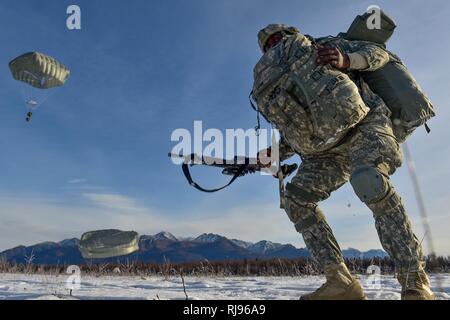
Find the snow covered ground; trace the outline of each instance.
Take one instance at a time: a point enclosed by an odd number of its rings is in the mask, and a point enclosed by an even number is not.
[[[73,291],[74,296],[70,297],[66,282],[67,276],[8,274],[0,274],[0,300],[7,299],[98,299],[185,299],[181,278],[174,277],[167,280],[161,277],[153,277],[143,278],[139,277],[111,276],[100,277],[82,276],[80,288]],[[299,277],[185,277],[186,289],[189,299],[201,300],[228,299],[281,299],[286,300],[297,299],[304,293],[312,291],[324,282],[324,278],[317,276]],[[369,299],[400,299],[400,288],[393,276],[382,276],[379,282],[375,282],[375,286],[371,285],[367,276],[360,277]],[[438,299],[450,299],[450,275],[432,275],[431,280]],[[441,289],[437,293],[437,284],[439,280]]]

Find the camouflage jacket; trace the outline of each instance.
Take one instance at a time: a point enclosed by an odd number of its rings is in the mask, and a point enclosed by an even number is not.
[[[372,109],[379,107],[385,107],[385,112],[389,112],[382,99],[372,92],[367,84],[362,79],[359,72],[367,72],[374,71],[386,65],[392,57],[388,51],[377,45],[366,41],[351,41],[336,37],[330,37],[314,39],[316,43],[324,46],[337,47],[343,54],[358,53],[366,59],[368,64],[368,68],[363,70],[349,70],[345,71],[356,84],[358,86],[361,96],[368,107]],[[283,161],[293,156],[295,152],[286,142],[282,135],[281,136],[279,147],[280,160]]]

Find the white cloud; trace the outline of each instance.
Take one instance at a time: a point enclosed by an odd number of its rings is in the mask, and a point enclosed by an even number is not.
[[[88,184],[89,180],[85,178],[74,178],[66,181],[66,184],[58,188],[61,190],[79,191],[82,192],[82,191],[87,192],[104,192],[109,189],[108,187],[96,185],[89,183]]]
[[[140,212],[148,210],[141,207],[138,207],[134,200],[128,197],[117,194],[88,193],[84,193],[83,196],[88,199],[96,206],[114,210],[117,211],[130,212]]]
[[[69,184],[79,184],[88,182],[88,179],[82,178],[74,178],[76,179],[71,179],[66,182]]]
[[[86,191],[92,192],[94,191],[99,192],[99,191],[106,192],[104,191],[109,189],[110,188],[103,186],[90,185],[82,184],[69,184],[71,185],[61,187],[58,189],[63,190],[77,191],[81,191],[88,192]]]

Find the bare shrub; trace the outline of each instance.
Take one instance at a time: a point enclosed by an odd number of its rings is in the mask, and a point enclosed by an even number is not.
[[[263,259],[231,261],[213,261],[205,260],[197,262],[173,263],[164,257],[163,263],[146,263],[135,260],[125,260],[114,263],[95,263],[91,260],[80,266],[82,273],[98,277],[106,275],[123,276],[138,276],[142,278],[149,276],[162,276],[167,281],[182,274],[192,276],[210,277],[247,276],[304,276],[321,274],[322,270],[314,261],[308,258],[288,259],[279,258],[273,259]],[[6,257],[0,255],[0,273],[9,273],[48,274],[53,275],[65,274],[66,265],[42,265],[34,264],[34,255],[30,254],[22,265],[7,261]],[[393,262],[388,258],[375,258],[369,259],[354,258],[345,260],[352,273],[359,274],[364,274],[370,265],[375,265],[379,266],[383,274],[394,274],[395,270]],[[433,257],[427,259],[427,271],[446,273],[450,272],[450,257]]]

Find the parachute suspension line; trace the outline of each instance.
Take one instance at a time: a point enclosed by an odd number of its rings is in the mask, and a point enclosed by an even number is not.
[[[33,110],[37,108],[39,104],[36,99],[33,98],[31,89],[30,88],[26,86],[21,84],[20,86],[20,90],[22,98],[25,103],[27,110],[26,118],[26,122],[30,122],[32,117],[33,111]]]
[[[31,122],[33,112],[46,102],[49,98],[55,94],[55,90],[49,90],[39,89],[29,86],[21,86],[21,90],[22,96],[28,110],[26,116],[26,122]],[[45,78],[45,77],[39,80],[41,85],[43,86],[52,78]],[[32,75],[31,73],[28,74]]]
[[[427,239],[428,249],[430,256],[430,260],[435,260],[437,256],[435,250],[434,243],[427,213],[424,200],[419,181],[416,171],[413,159],[409,149],[408,144],[404,141],[403,146],[404,153],[407,161],[408,166],[408,170],[412,181],[415,194],[421,217],[423,227],[424,231],[424,236],[422,240]],[[439,277],[437,277],[436,285],[440,292],[442,290],[441,282]]]
[[[39,81],[39,77],[33,74],[33,73],[26,70],[24,70],[23,73],[32,77],[36,80]]]
[[[407,162],[408,166],[409,173],[412,181],[415,194],[420,213],[425,235],[427,239],[428,245],[428,249],[431,255],[435,255],[434,244],[432,238],[431,231],[429,223],[428,215],[426,209],[422,191],[421,190],[420,185],[413,160],[407,143],[406,142],[403,144],[403,148]]]
[[[41,87],[44,87],[47,82],[48,78],[47,77],[43,77],[40,82]]]

